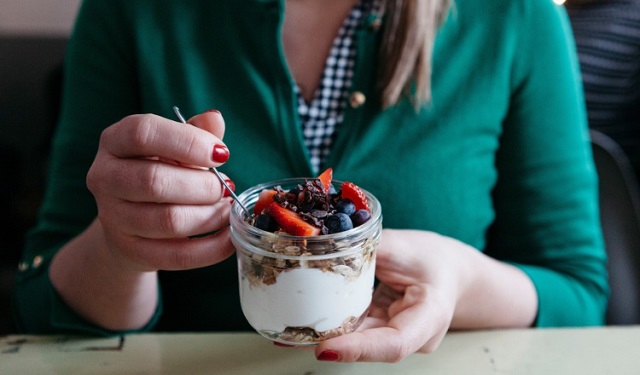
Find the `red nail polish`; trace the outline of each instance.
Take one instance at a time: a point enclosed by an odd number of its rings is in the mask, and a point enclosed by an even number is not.
[[[328,361],[333,362],[337,361],[341,358],[340,357],[339,353],[331,350],[326,350],[322,352],[317,356],[317,360],[324,361]]]
[[[214,109],[210,109],[210,110],[205,111],[211,113],[216,113],[221,115],[221,112],[218,110]]]
[[[235,191],[236,187],[234,182],[233,181],[229,179],[225,179],[225,183],[230,187],[232,191]],[[231,196],[231,194],[225,187],[223,197],[227,197]]]
[[[223,163],[227,161],[229,159],[230,153],[228,149],[225,145],[217,144],[216,144],[213,149],[212,156],[212,160],[217,163]]]

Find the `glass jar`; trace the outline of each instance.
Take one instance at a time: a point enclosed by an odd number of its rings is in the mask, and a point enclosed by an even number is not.
[[[288,345],[314,345],[320,341],[356,330],[366,316],[371,302],[375,275],[375,251],[383,227],[380,202],[371,194],[363,189],[371,209],[371,218],[362,225],[343,232],[324,235],[304,237],[271,233],[251,226],[239,204],[234,203],[231,212],[231,223],[232,239],[237,251],[240,296],[243,313],[253,328],[265,338]],[[280,186],[285,192],[305,182],[304,178],[281,180],[258,185],[249,189],[238,196],[241,203],[251,211],[261,191]],[[342,182],[334,181],[336,186]]]

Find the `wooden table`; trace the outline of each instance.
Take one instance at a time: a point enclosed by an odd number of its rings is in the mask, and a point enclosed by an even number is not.
[[[112,338],[93,338],[54,336],[9,336],[0,338],[0,375],[31,374],[225,374],[242,375],[246,374],[301,375],[342,374],[348,375],[403,374],[475,374],[578,374],[582,375],[597,374],[640,374],[640,327],[621,327],[570,329],[542,329],[504,330],[450,333],[436,352],[428,355],[416,354],[397,364],[380,364],[376,363],[344,364],[318,362],[311,351],[276,347],[258,335],[250,333],[143,334]]]

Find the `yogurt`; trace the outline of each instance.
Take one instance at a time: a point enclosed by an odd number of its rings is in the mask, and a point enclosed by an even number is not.
[[[308,329],[313,330],[312,336],[326,338],[330,331],[342,329],[349,330],[349,326],[355,324],[368,310],[372,297],[375,267],[375,259],[363,265],[358,277],[346,276],[338,272],[327,271],[315,268],[298,268],[285,271],[277,275],[274,283],[269,285],[262,283],[255,285],[240,271],[240,292],[242,308],[246,317],[254,329],[264,334],[277,337],[288,329]],[[315,341],[310,336],[306,341]]]

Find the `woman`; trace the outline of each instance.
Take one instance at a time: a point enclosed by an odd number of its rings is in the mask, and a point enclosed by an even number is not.
[[[444,0],[403,1],[307,0],[159,1],[85,0],[69,47],[63,112],[54,147],[50,185],[38,226],[31,233],[15,295],[19,325],[30,332],[78,331],[108,334],[141,330],[215,330],[248,329],[238,305],[235,263],[228,228],[229,199],[212,174],[184,166],[219,167],[240,190],[265,181],[294,176],[312,176],[325,166],[333,166],[336,179],[349,179],[377,195],[383,206],[385,228],[378,253],[377,287],[370,317],[358,332],[323,342],[315,348],[318,359],[336,361],[397,361],[412,353],[434,351],[449,329],[602,324],[607,293],[605,258],[599,229],[594,173],[585,132],[585,117],[575,60],[564,12],[546,0],[457,1],[451,6]],[[179,125],[170,110],[176,104],[186,113],[201,113],[189,121],[193,126]],[[220,229],[217,235],[192,239],[188,237]]]

